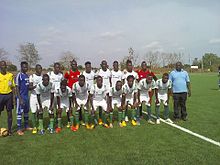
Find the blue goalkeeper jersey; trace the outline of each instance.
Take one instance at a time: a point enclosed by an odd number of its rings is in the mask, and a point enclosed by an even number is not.
[[[25,73],[23,73],[21,72],[17,74],[15,82],[16,84],[17,87],[18,85],[20,96],[23,98],[28,98],[29,84],[29,76]]]

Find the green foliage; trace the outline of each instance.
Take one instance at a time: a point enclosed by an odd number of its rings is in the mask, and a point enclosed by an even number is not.
[[[17,71],[17,66],[12,64],[11,64],[7,66],[7,70],[10,71]]]
[[[219,65],[220,67],[220,57],[218,55],[211,53],[204,53],[206,54],[202,57],[203,63],[204,70],[205,69],[210,69],[212,71],[216,71],[218,67]]]

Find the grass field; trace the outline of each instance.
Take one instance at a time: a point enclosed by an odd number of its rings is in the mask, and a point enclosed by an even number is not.
[[[130,125],[125,128],[118,128],[116,121],[113,129],[106,129],[98,126],[95,130],[87,130],[81,127],[78,132],[74,133],[64,128],[60,134],[33,135],[28,131],[24,136],[20,137],[15,134],[12,137],[0,138],[0,165],[9,164],[48,164],[80,164],[84,165],[89,164],[95,164],[99,165],[104,164],[133,164],[131,165],[140,164],[186,164],[215,165],[220,164],[220,147],[214,145],[199,139],[167,125],[162,123],[161,125],[150,125],[142,119],[141,126],[133,127]],[[205,136],[217,141],[220,141],[220,93],[217,86],[217,78],[216,74],[191,74],[192,92],[192,97],[188,99],[187,105],[188,109],[188,121],[184,122],[179,122],[178,125],[189,129],[197,133]],[[3,113],[0,119],[1,127],[7,127],[6,122],[6,112]],[[171,117],[173,110],[171,104]],[[14,114],[14,124],[16,123]]]

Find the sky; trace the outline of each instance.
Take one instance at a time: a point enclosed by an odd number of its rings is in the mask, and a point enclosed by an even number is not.
[[[91,61],[94,66],[99,66],[100,62],[104,59],[108,61],[109,65],[115,60],[121,60],[124,56],[128,55],[128,48],[131,46],[138,55],[141,62],[144,58],[145,54],[150,51],[169,52],[175,52],[184,54],[183,59],[186,64],[192,61],[195,57],[200,58],[207,52],[211,52],[220,55],[220,0],[126,0],[36,0],[0,0],[0,48],[4,48],[9,53],[8,58],[17,65],[19,53],[18,54],[19,45],[29,42],[34,43],[42,59],[40,63],[45,67],[59,60],[63,52],[70,51],[74,53],[78,58],[78,63],[83,65],[85,61]]]

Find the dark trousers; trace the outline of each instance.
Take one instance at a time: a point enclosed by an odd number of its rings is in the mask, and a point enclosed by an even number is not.
[[[186,109],[186,107],[187,93],[185,92],[181,93],[173,93],[174,107],[174,119],[182,118],[186,118],[187,114]],[[180,114],[179,112],[181,112],[181,116]]]

